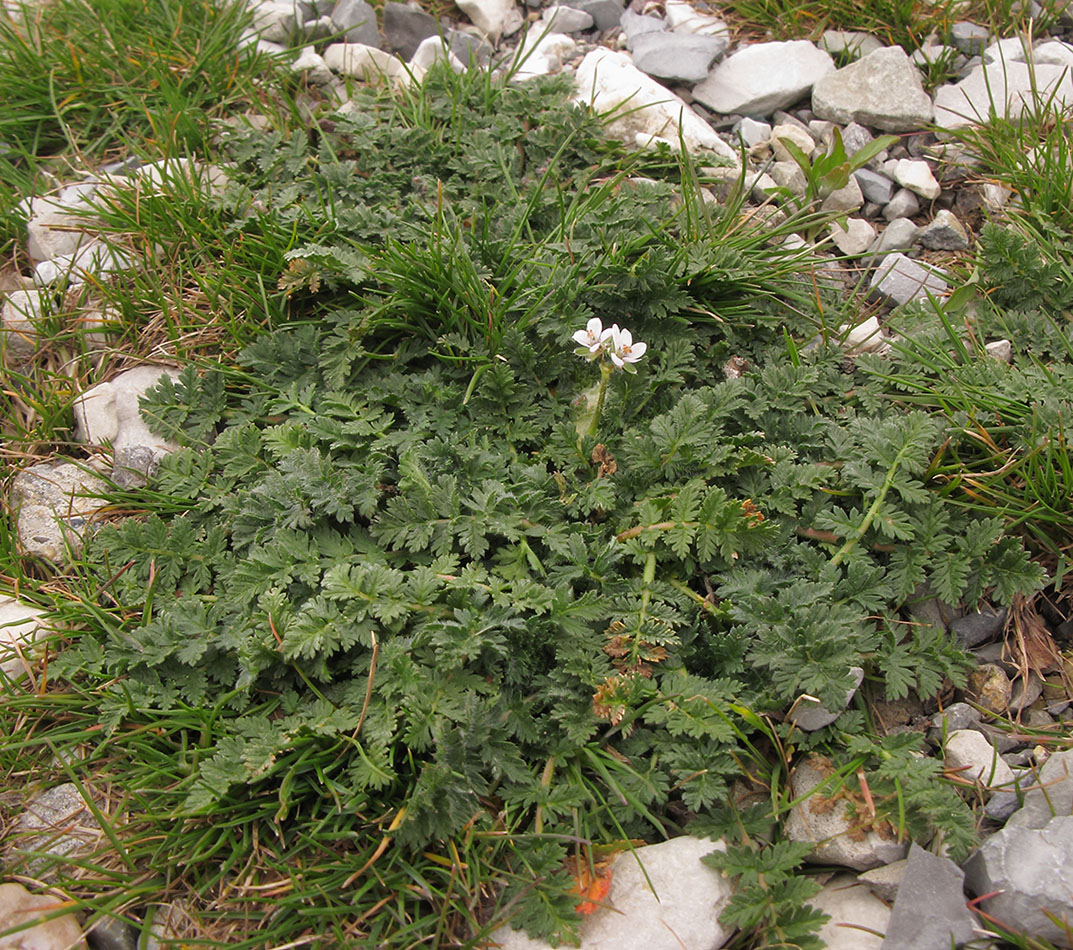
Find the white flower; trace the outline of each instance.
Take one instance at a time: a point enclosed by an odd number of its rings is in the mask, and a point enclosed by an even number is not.
[[[611,329],[611,342],[610,357],[615,366],[630,372],[637,372],[630,364],[635,363],[643,357],[647,349],[647,344],[640,341],[634,342],[630,331],[626,329],[620,329],[616,323]]]
[[[612,335],[612,328],[604,329],[601,321],[597,316],[589,320],[585,329],[576,331],[573,335],[573,340],[581,345],[574,351],[578,355],[583,356],[591,360],[597,357],[602,351],[606,349]]]

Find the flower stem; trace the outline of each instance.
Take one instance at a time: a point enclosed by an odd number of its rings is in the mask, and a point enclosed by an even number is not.
[[[597,402],[587,434],[591,437],[595,437],[601,417],[605,399],[606,391],[609,379],[612,373],[612,366],[605,360],[601,360],[601,375],[600,386],[597,398]]]

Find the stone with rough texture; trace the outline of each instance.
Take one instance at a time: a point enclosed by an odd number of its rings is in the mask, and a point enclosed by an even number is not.
[[[399,85],[407,86],[414,80],[420,80],[423,74],[419,68],[409,66],[394,55],[376,48],[354,43],[336,43],[328,46],[322,55],[327,66],[337,73],[371,83],[388,79]]]
[[[890,222],[869,249],[870,254],[874,256],[884,256],[895,251],[907,250],[912,247],[915,242],[919,229],[909,218],[897,218]]]
[[[857,877],[858,882],[867,885],[872,892],[882,900],[890,903],[894,902],[908,863],[908,859],[902,859],[898,861],[862,872]]]
[[[849,803],[843,799],[833,801],[825,797],[825,793],[832,793],[835,788],[815,790],[828,776],[810,760],[799,762],[791,777],[791,796],[797,803],[791,810],[784,830],[790,840],[815,843],[807,860],[817,863],[832,864],[863,870],[892,862],[906,856],[907,845],[884,837],[873,831],[865,831],[852,825],[849,816]]]
[[[960,21],[953,24],[950,31],[950,41],[959,51],[967,55],[979,55],[984,49],[990,38],[990,34],[987,28],[977,24],[966,21]]]
[[[576,42],[569,36],[563,33],[540,34],[534,31],[528,34],[522,48],[523,54],[520,64],[512,75],[512,81],[525,81],[539,76],[559,72],[563,62],[573,56],[577,48]]]
[[[124,253],[99,241],[94,241],[81,247],[72,255],[62,255],[40,262],[34,269],[34,282],[39,287],[49,286],[65,279],[71,286],[85,283],[88,277],[102,277],[118,271],[127,269],[130,265],[130,260]]]
[[[866,168],[856,169],[853,174],[866,200],[882,205],[887,204],[892,198],[894,191],[894,186],[892,181],[884,175],[878,173]]]
[[[621,0],[574,0],[572,6],[589,14],[593,17],[595,26],[599,31],[606,31],[618,25],[623,12],[623,5]]]
[[[41,919],[60,912],[66,907],[70,912],[73,903],[52,895],[32,893],[18,883],[0,884],[0,934],[17,927],[23,927],[31,921],[40,921],[30,927],[0,938],[0,950],[84,950],[86,944],[82,936],[82,931],[73,913],[64,913],[47,920]]]
[[[143,483],[146,475],[153,472],[160,458],[176,448],[174,444],[153,434],[140,415],[139,399],[165,375],[175,379],[180,375],[177,370],[159,366],[141,366],[124,372],[112,380],[92,387],[77,398],[73,406],[77,438],[94,445],[111,444],[113,451],[113,480],[124,486]]]
[[[875,228],[866,220],[852,217],[845,219],[844,223],[834,222],[829,226],[833,242],[842,254],[853,256],[861,254],[868,250],[876,238]]]
[[[727,49],[728,41],[725,37],[715,36],[691,35],[665,31],[645,33],[635,38],[632,43],[633,62],[638,69],[653,77],[678,82],[698,82],[707,78],[712,62]]]
[[[928,200],[933,200],[938,197],[942,189],[936,180],[929,164],[922,160],[900,159],[892,163],[892,171],[894,180],[900,185]]]
[[[908,189],[900,188],[891,198],[882,211],[883,217],[890,223],[899,218],[910,218],[920,211],[919,201],[916,195]]]
[[[816,143],[811,134],[798,126],[788,123],[780,123],[773,128],[770,136],[772,150],[777,161],[794,161],[793,157],[787,148],[785,142],[789,141],[804,153],[807,158],[816,147]]]
[[[834,56],[845,54],[855,60],[884,48],[882,42],[870,34],[858,31],[825,30],[817,46]]]
[[[883,352],[890,347],[882,333],[880,324],[874,315],[855,325],[844,324],[839,327],[838,333],[845,350],[852,355],[868,352]],[[855,671],[860,668],[851,668],[851,672]]]
[[[929,249],[952,250],[964,250],[970,246],[970,239],[964,227],[953,212],[945,209],[939,211],[933,220],[921,230],[919,237],[920,244]]]
[[[524,20],[521,12],[512,0],[459,0],[456,4],[477,28],[493,42],[497,42],[500,37],[512,35],[522,27]]]
[[[333,74],[321,56],[311,47],[307,46],[302,49],[297,59],[295,59],[291,66],[292,71],[306,75],[310,81],[319,86],[325,86],[331,83],[333,79]]]
[[[334,24],[339,31],[345,31],[344,38],[348,43],[355,43],[372,47],[380,47],[381,39],[374,9],[364,0],[337,0],[330,14]]]
[[[27,252],[32,262],[36,263],[64,255],[71,255],[92,239],[91,229],[94,222],[83,194],[76,191],[66,201],[61,194],[60,198],[35,198],[30,201],[31,215],[27,221]]]
[[[679,130],[687,150],[713,152],[723,160],[723,164],[738,166],[738,153],[723,141],[710,126],[688,107],[685,102],[635,67],[627,54],[599,48],[587,54],[578,67],[575,76],[578,91],[576,99],[600,113],[608,113],[612,116],[605,126],[610,135],[640,147],[647,147],[657,142],[664,142],[676,150],[679,145]]]
[[[724,843],[689,837],[680,837],[618,855],[612,866],[611,889],[603,904],[581,922],[581,950],[711,950],[722,946],[732,933],[717,921],[733,891],[732,882],[717,871],[702,863],[700,859],[714,850],[724,850]],[[550,945],[530,938],[522,932],[503,927],[491,935],[491,945],[508,950],[549,950]]]
[[[382,30],[386,46],[391,50],[398,53],[401,58],[408,60],[412,57],[423,40],[440,35],[440,29],[438,21],[415,4],[401,3],[394,0],[387,0],[382,9]]]
[[[41,292],[34,290],[16,290],[7,294],[0,311],[0,352],[5,363],[12,364],[24,361],[32,356],[37,344],[37,322],[41,316],[42,306]]]
[[[894,253],[884,258],[878,266],[870,282],[870,295],[883,299],[895,305],[902,305],[912,302],[926,302],[930,296],[939,297],[947,293],[948,285],[939,272],[925,267],[900,253]]]
[[[963,890],[964,875],[960,868],[949,859],[932,854],[914,843],[910,848],[908,860],[887,927],[882,950],[949,950],[953,946],[961,946],[975,938],[976,919],[967,906]]]
[[[1032,60],[1036,65],[1045,64],[1055,65],[1065,68],[1073,68],[1073,45],[1057,40],[1053,40],[1041,43],[1032,50]]]
[[[958,779],[988,789],[1013,785],[1014,775],[1008,764],[999,755],[997,750],[982,733],[971,728],[956,731],[948,735],[945,750],[945,765],[948,771],[955,773]]]
[[[66,856],[85,856],[102,841],[103,833],[92,811],[74,783],[69,782],[48,789],[33,796],[19,814],[11,833],[5,837],[5,860],[26,873],[47,877]]]
[[[759,121],[745,116],[735,128],[736,133],[743,144],[748,148],[767,142],[771,138],[772,128],[769,123]]]
[[[1005,339],[985,343],[985,351],[989,357],[999,360],[1006,363],[1012,363],[1013,352],[1011,340]]]
[[[818,894],[809,899],[808,903],[831,918],[818,930],[818,936],[827,950],[880,950],[884,933],[890,916],[890,909],[852,875],[840,874],[828,882]]]
[[[846,689],[844,702],[837,710],[830,710],[821,703],[803,695],[795,704],[789,716],[799,728],[805,731],[814,731],[830,724],[836,720],[845,710],[863,679],[864,671],[859,667],[851,667],[849,672],[854,684]]]
[[[1022,780],[1021,787],[1025,789],[1023,806],[1009,819],[1008,826],[1020,826],[1032,828],[1043,828],[1053,817],[1073,815],[1073,749],[1053,753],[1042,766],[1035,781],[1028,783]]]
[[[838,214],[845,213],[851,213],[861,208],[864,202],[863,194],[855,178],[850,177],[848,183],[843,187],[831,192],[822,202],[820,208],[821,212]]]
[[[41,633],[40,620],[44,612],[10,597],[0,596],[0,675],[0,682],[4,678],[16,680],[25,672],[32,670],[32,658],[29,652]]]
[[[693,5],[685,0],[666,0],[664,7],[665,16],[668,27],[675,32],[684,34],[726,37],[729,41],[729,29],[726,23],[718,17],[697,11]]]
[[[67,563],[68,551],[75,555],[80,553],[90,517],[105,504],[103,496],[107,488],[103,480],[68,462],[57,464],[42,462],[24,469],[15,476],[11,488],[11,505],[14,511],[21,546],[27,554],[45,559],[55,564]]]
[[[965,79],[955,84],[942,86],[935,95],[935,124],[946,129],[958,129],[986,122],[992,108],[999,118],[1018,118],[1027,103],[1033,102],[1033,86],[1044,102],[1053,94],[1056,107],[1073,103],[1073,80],[1068,69],[1059,65],[1037,64],[1032,68],[1027,63],[1006,62],[975,67]]]
[[[664,18],[638,14],[628,7],[621,15],[620,20],[622,31],[626,38],[626,48],[632,50],[632,44],[640,36],[654,32],[663,32],[668,28]]]
[[[692,93],[695,100],[717,112],[763,116],[791,106],[807,95],[815,83],[835,68],[831,56],[807,40],[762,43],[740,49],[714,68],[706,80],[694,87]]]
[[[541,29],[549,29],[555,32],[562,33],[578,32],[590,29],[594,26],[594,17],[589,13],[571,6],[562,5],[548,6],[542,11],[541,24]]]
[[[994,640],[1002,633],[1008,612],[1005,607],[997,609],[986,605],[981,609],[974,611],[952,621],[949,627],[962,647],[969,649]]]
[[[852,121],[888,132],[901,132],[919,129],[930,123],[933,113],[932,100],[922,88],[920,72],[910,61],[902,47],[892,46],[872,52],[858,61],[826,75],[818,80],[812,89],[812,109],[818,117],[842,124]]]
[[[1068,927],[1073,927],[1073,862],[1068,858],[1073,852],[1073,816],[1054,817],[1043,828],[1030,828],[1010,824],[986,840],[964,865],[968,890],[977,895],[994,894],[981,902],[981,908],[1015,930],[1048,940],[1060,946],[1071,947]]]

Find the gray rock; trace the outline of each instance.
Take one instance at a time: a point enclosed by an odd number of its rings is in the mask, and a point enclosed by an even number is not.
[[[494,51],[492,47],[476,35],[460,30],[450,30],[448,36],[448,44],[450,52],[466,67],[483,66],[489,62]]]
[[[882,943],[882,933],[886,930],[890,916],[890,909],[852,875],[840,874],[831,879],[809,902],[816,909],[829,915],[830,919],[818,930],[818,937],[827,950],[880,950]]]
[[[312,47],[308,46],[303,48],[297,59],[292,63],[291,68],[293,72],[305,74],[312,83],[321,86],[327,86],[333,81],[334,75],[320,55]]]
[[[699,82],[707,77],[712,63],[728,47],[728,40],[724,37],[691,35],[671,32],[651,32],[636,36],[632,42],[633,61],[636,67],[645,73],[656,78],[686,83]]]
[[[590,29],[594,26],[594,19],[590,13],[571,6],[561,5],[553,5],[545,8],[542,13],[541,24],[541,29],[548,29],[554,32],[568,33],[584,31]]]
[[[890,222],[899,218],[909,218],[920,212],[919,202],[916,195],[906,188],[900,188],[891,198],[883,210],[883,217]]]
[[[612,864],[611,889],[603,905],[581,922],[581,950],[709,950],[723,946],[732,933],[719,924],[718,917],[732,896],[733,886],[722,874],[702,863],[700,859],[714,850],[725,850],[724,843],[680,836],[664,843],[642,847],[620,854]],[[530,938],[522,932],[503,927],[491,934],[492,943],[506,950],[550,950],[550,945]]]
[[[867,885],[872,892],[882,900],[892,904],[895,900],[908,863],[908,859],[903,859],[898,861],[862,872],[857,877],[858,882]]]
[[[959,21],[952,25],[950,33],[950,41],[962,53],[972,56],[981,54],[990,39],[990,34],[987,28],[967,21]]]
[[[957,129],[986,122],[992,109],[999,118],[1018,118],[1027,103],[1031,104],[1037,95],[1043,102],[1053,95],[1054,106],[1068,106],[1073,100],[1073,80],[1067,67],[1039,63],[1032,67],[1025,63],[1008,62],[975,67],[963,81],[956,84],[943,86],[937,91],[935,99],[935,124],[946,129]]]
[[[34,284],[39,287],[45,287],[65,281],[71,286],[79,285],[86,282],[87,278],[102,277],[115,272],[127,269],[130,265],[130,260],[126,254],[99,241],[94,241],[81,247],[74,254],[62,255],[40,262],[34,269]]]
[[[435,36],[427,38],[421,42],[410,60],[410,65],[424,70],[431,68],[433,64],[441,60],[446,60],[455,72],[462,72],[467,68],[450,49],[445,37]]]
[[[996,639],[1002,633],[1007,615],[1007,608],[998,609],[985,605],[983,609],[972,612],[954,620],[951,624],[951,630],[955,635],[960,645],[966,648],[971,648]]]
[[[736,125],[734,130],[742,142],[747,148],[751,148],[769,140],[772,133],[772,126],[768,123],[759,121],[749,117],[745,117]]]
[[[931,725],[942,736],[948,736],[957,731],[969,728],[980,722],[980,714],[978,710],[964,702],[957,702],[932,716]]]
[[[885,229],[869,248],[871,256],[883,256],[896,251],[907,250],[914,245],[919,228],[908,218],[896,218],[888,224]]]
[[[86,932],[86,938],[92,950],[138,950],[138,933],[133,925],[123,917],[105,917],[96,921]]]
[[[927,268],[898,252],[885,257],[877,267],[870,281],[870,296],[882,299],[895,305],[902,305],[912,302],[926,302],[929,296],[939,297],[946,294],[948,285],[939,271]]]
[[[845,710],[863,680],[864,670],[859,667],[851,667],[849,671],[854,684],[846,690],[845,700],[841,707],[836,710],[829,710],[823,704],[808,697],[801,696],[795,704],[789,718],[802,730],[810,732],[826,726],[835,721]]]
[[[882,42],[870,34],[858,31],[826,30],[819,41],[818,46],[833,56],[844,54],[856,59],[863,57],[883,48]]]
[[[850,177],[848,184],[843,187],[832,192],[822,201],[820,208],[821,212],[838,214],[845,213],[851,213],[858,210],[864,204],[864,198],[860,188],[855,178]]]
[[[816,147],[816,143],[810,132],[796,124],[781,122],[772,129],[771,136],[771,147],[776,160],[780,162],[795,161],[785,144],[786,140],[790,142],[803,152],[806,156],[810,156]]]
[[[94,815],[74,783],[64,783],[33,796],[18,815],[13,830],[5,838],[5,859],[26,873],[41,877],[51,877],[57,865],[67,856],[83,857],[91,853],[105,838]]]
[[[623,12],[623,5],[621,0],[575,0],[572,6],[587,13],[593,18],[596,28],[603,32],[618,25]]]
[[[96,185],[91,183],[81,190],[68,188],[58,198],[31,198],[29,203],[30,216],[27,221],[27,249],[30,259],[35,263],[65,255],[73,255],[78,249],[91,241],[96,221],[90,210],[86,200],[96,189]]]
[[[160,458],[176,448],[175,444],[153,434],[141,417],[139,403],[140,398],[165,375],[178,378],[178,370],[159,366],[141,366],[124,372],[112,380],[92,387],[77,398],[74,404],[76,438],[94,445],[110,444],[113,450],[113,479],[123,485],[143,483],[146,476],[151,474]]]
[[[350,43],[356,43],[377,48],[382,44],[374,9],[364,0],[337,0],[331,12],[331,18],[337,29],[345,32],[344,39]]]
[[[895,46],[882,48],[843,68],[823,76],[816,81],[812,91],[812,108],[817,116],[840,124],[853,121],[888,132],[902,132],[921,128],[930,123],[933,113],[932,101],[923,89],[919,70],[910,62],[904,50]]]
[[[1005,822],[1021,807],[1023,796],[1016,788],[1012,790],[999,790],[992,793],[985,804],[984,813],[988,819],[998,822]],[[1018,780],[1015,775],[1015,786]]]
[[[784,829],[789,840],[815,843],[807,859],[815,863],[832,864],[864,870],[904,858],[908,845],[884,837],[874,831],[855,828],[849,819],[849,804],[844,800],[832,801],[825,797],[825,790],[816,790],[827,776],[811,762],[806,760],[798,763],[791,776],[791,796],[797,803],[791,810]],[[835,789],[826,789],[828,794]]]
[[[54,463],[42,462],[24,469],[15,476],[11,488],[11,500],[21,546],[27,554],[45,559],[57,565],[68,563],[68,552],[76,556],[82,551],[84,533],[88,530],[91,516],[106,504],[106,486],[103,480],[72,463]]]
[[[1071,946],[1068,927],[1073,921],[1073,863],[1068,858],[1073,852],[1073,815],[1052,818],[1042,829],[1008,825],[986,840],[965,864],[967,887],[977,895],[994,894],[981,902],[981,908],[1013,929],[1064,947]],[[1056,923],[1054,918],[1067,924]]]
[[[796,41],[761,43],[741,49],[716,66],[706,80],[692,89],[695,100],[717,112],[728,114],[768,115],[778,109],[789,107],[807,95],[817,81],[835,68],[831,56],[808,41]]]
[[[929,249],[946,250],[964,250],[970,246],[970,239],[964,227],[953,212],[944,209],[938,212],[932,222],[920,230],[919,241],[921,245]]]
[[[1055,816],[1068,816],[1073,814],[1073,749],[1053,753],[1042,766],[1035,781],[1030,784],[1021,784],[1024,791],[1024,805],[1009,818],[1008,827],[1044,828]]]
[[[846,154],[851,157],[857,153],[861,148],[871,142],[874,138],[870,131],[862,125],[856,122],[850,122],[841,130],[841,137]]]
[[[989,64],[997,62],[1025,62],[1027,58],[1025,44],[1028,38],[1020,36],[1016,36],[996,41],[987,46],[982,53],[983,64]]]
[[[439,35],[440,29],[438,21],[415,4],[414,5],[387,0],[382,9],[383,25],[383,34],[387,48],[399,54],[403,59],[408,60],[413,56],[421,42],[430,37]]]
[[[34,659],[32,648],[41,635],[42,629],[40,623],[45,612],[10,597],[0,596],[0,679],[17,680],[26,672],[32,672]]]
[[[1056,65],[1066,68],[1073,68],[1073,45],[1057,40],[1053,40],[1041,43],[1032,50],[1032,60],[1036,65],[1047,64]]]
[[[627,49],[632,50],[632,46],[638,37],[651,33],[665,32],[667,28],[666,22],[662,18],[650,16],[643,16],[634,12],[627,7],[620,16],[620,25],[625,36]]]
[[[38,322],[41,318],[44,302],[39,290],[16,290],[7,294],[0,311],[0,352],[6,365],[14,365],[23,362],[31,357],[36,349],[38,336]]]
[[[767,173],[777,186],[786,189],[796,196],[803,196],[807,189],[807,180],[803,171],[794,161],[782,161],[773,163]]]
[[[842,254],[850,256],[860,255],[869,249],[876,237],[874,227],[868,222],[860,218],[851,217],[844,220],[844,223],[834,222],[829,226],[833,242]]]
[[[0,946],[12,950],[84,950],[86,944],[82,937],[82,931],[72,910],[72,903],[51,894],[33,893],[18,883],[0,884],[0,934],[18,927],[26,928],[9,937],[0,938]],[[25,926],[32,922],[37,922],[29,927]],[[66,905],[68,912],[62,913]],[[49,919],[42,919],[57,914]]]
[[[1008,764],[1000,757],[998,751],[979,731],[969,728],[956,731],[948,735],[945,750],[945,764],[947,769],[956,774],[959,780],[987,790],[1000,787],[1010,787],[1014,781],[1014,775]]]
[[[894,190],[894,183],[885,176],[866,168],[860,168],[853,173],[865,199],[880,205],[885,205],[891,200]]]
[[[953,946],[960,946],[976,938],[976,920],[965,904],[963,871],[949,859],[934,855],[914,843],[911,847],[904,876],[893,907],[882,946],[886,950],[949,950]]]

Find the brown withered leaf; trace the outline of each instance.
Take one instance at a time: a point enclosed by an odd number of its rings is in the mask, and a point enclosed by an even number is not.
[[[593,448],[592,457],[593,463],[598,465],[597,478],[614,475],[617,471],[617,463],[604,444],[600,443]]]
[[[1017,594],[1011,605],[1006,633],[1006,648],[1025,677],[1030,670],[1041,674],[1046,671],[1063,669],[1061,653],[1050,632],[1046,623],[1040,615],[1035,605],[1035,595],[1027,597]]]

